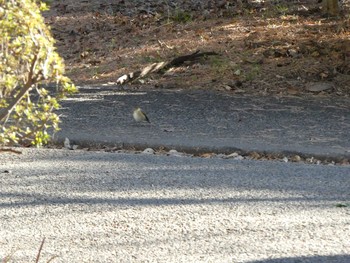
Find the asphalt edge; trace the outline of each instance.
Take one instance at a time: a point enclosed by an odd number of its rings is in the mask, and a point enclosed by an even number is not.
[[[206,153],[223,154],[229,155],[227,154],[237,153],[243,156],[250,156],[253,154],[257,154],[261,156],[273,156],[277,159],[280,159],[284,157],[291,158],[298,156],[303,159],[312,158],[322,161],[335,162],[350,161],[350,153],[339,154],[324,154],[309,152],[282,150],[261,150],[257,149],[241,148],[230,146],[223,147],[207,146],[202,146],[194,147],[182,145],[162,144],[131,143],[123,142],[118,142],[96,141],[75,139],[71,141],[71,145],[77,145],[79,149],[99,150],[114,151],[120,150],[135,151],[142,151],[147,148],[151,148],[156,151],[168,151],[173,149],[177,151],[198,156]],[[58,138],[51,141],[54,146],[64,147],[64,138]]]

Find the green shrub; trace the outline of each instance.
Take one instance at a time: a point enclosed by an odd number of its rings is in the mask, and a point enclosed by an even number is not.
[[[40,9],[34,0],[0,0],[0,145],[44,145],[50,138],[50,132],[58,131],[59,117],[54,111],[60,107],[58,101],[76,90],[75,86],[64,74],[64,63],[54,48],[54,40],[40,13]],[[45,88],[49,84],[55,88]],[[41,9],[46,5],[41,4]]]

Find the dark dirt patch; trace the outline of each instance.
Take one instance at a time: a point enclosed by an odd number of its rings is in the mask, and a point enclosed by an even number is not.
[[[58,50],[65,60],[68,74],[76,84],[107,84],[114,85],[119,76],[142,68],[153,63],[192,53],[196,50],[218,52],[221,56],[205,58],[193,63],[169,70],[160,74],[154,74],[140,82],[132,83],[132,87],[200,89],[209,89],[246,94],[293,96],[308,94],[350,96],[350,6],[348,0],[343,1],[341,17],[335,18],[324,17],[316,0],[294,1],[245,1],[241,4],[233,4],[241,1],[146,1],[61,0],[53,2],[50,11],[45,14],[47,23],[51,26],[53,34],[57,41]],[[331,83],[330,88],[318,91],[308,91],[309,84],[318,84]]]

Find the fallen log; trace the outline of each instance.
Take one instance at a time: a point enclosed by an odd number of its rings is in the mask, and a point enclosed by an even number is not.
[[[201,52],[198,50],[192,54],[180,56],[168,61],[165,61],[151,64],[140,70],[129,73],[122,76],[117,79],[117,84],[125,84],[129,82],[131,82],[144,77],[152,73],[160,72],[162,70],[167,70],[174,67],[178,67],[185,63],[185,62],[198,60],[198,58],[206,56],[212,56],[219,55],[218,53],[214,52]]]

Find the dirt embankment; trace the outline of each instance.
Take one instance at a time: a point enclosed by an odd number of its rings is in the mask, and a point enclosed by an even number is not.
[[[302,3],[287,1],[255,3],[259,1],[243,1],[241,5],[231,3],[236,1],[123,1],[105,1],[101,0],[85,1],[62,0],[51,5],[51,10],[45,14],[47,23],[51,26],[60,54],[65,58],[68,75],[78,84],[114,84],[121,75],[143,68],[153,63],[168,60],[178,56],[190,54],[197,50],[218,52],[220,56],[208,57],[159,73],[150,75],[143,80],[132,83],[132,87],[146,86],[152,88],[191,88],[212,89],[238,93],[249,94],[301,96],[307,94],[350,96],[350,35],[349,0],[343,1],[341,16],[334,18],[324,17],[316,1],[306,0]]]

